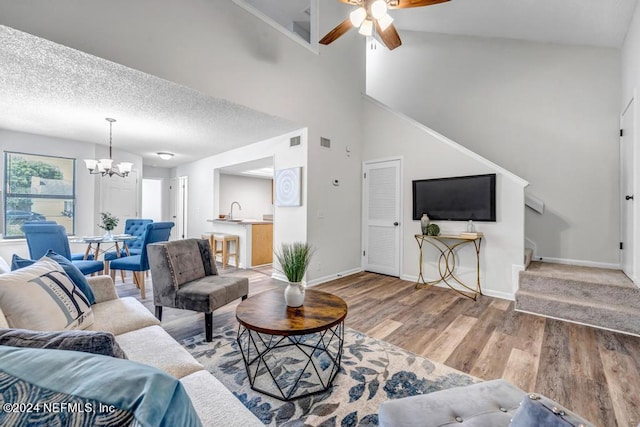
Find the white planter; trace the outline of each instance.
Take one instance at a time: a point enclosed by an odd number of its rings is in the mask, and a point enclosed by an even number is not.
[[[287,286],[284,292],[285,301],[287,306],[294,307],[299,307],[303,305],[305,296],[305,289],[301,282],[290,282]]]
[[[421,230],[423,235],[427,235],[427,229],[430,223],[430,219],[426,213],[424,214],[423,214],[420,220],[421,226]]]

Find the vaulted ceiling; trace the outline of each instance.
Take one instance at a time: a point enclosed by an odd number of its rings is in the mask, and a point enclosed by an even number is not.
[[[0,26],[0,117],[0,128],[104,144],[108,144],[108,126],[103,118],[112,116],[118,120],[114,125],[114,147],[142,155],[145,163],[172,166],[186,163],[240,146],[293,131],[302,125],[234,104],[123,66],[4,26]],[[546,42],[618,47],[623,43],[637,0],[453,0],[434,6],[392,11],[398,29],[489,37],[501,37]],[[171,161],[160,163],[155,155],[157,151],[171,151],[177,154]],[[288,3],[300,13],[300,0],[288,2],[264,2],[281,8]],[[345,18],[352,8],[344,4]]]
[[[545,42],[598,46],[621,47],[638,0],[453,0],[433,6],[392,11],[397,28],[408,30],[489,37],[497,37]]]

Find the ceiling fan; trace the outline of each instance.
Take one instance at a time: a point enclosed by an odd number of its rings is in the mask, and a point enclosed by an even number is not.
[[[352,11],[347,19],[334,28],[321,39],[319,43],[327,45],[333,42],[354,27],[358,27],[360,34],[367,36],[372,36],[374,32],[374,27],[376,33],[389,50],[399,47],[402,43],[398,33],[394,25],[392,24],[393,18],[387,13],[388,9],[398,9],[427,6],[442,3],[450,0],[338,0],[344,3],[359,7]]]

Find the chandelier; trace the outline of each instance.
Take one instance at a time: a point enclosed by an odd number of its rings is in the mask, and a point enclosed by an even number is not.
[[[90,174],[100,174],[102,177],[107,175],[110,177],[114,175],[122,177],[128,176],[132,169],[133,163],[127,162],[121,162],[114,167],[112,166],[113,162],[112,155],[112,125],[116,120],[112,118],[106,118],[105,120],[109,122],[110,131],[109,144],[109,158],[96,160],[90,159],[84,159],[87,168]]]

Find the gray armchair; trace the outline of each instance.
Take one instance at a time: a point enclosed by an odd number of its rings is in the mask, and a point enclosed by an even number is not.
[[[192,310],[205,313],[205,333],[206,341],[212,341],[212,312],[238,298],[246,299],[248,294],[248,279],[243,277],[223,276],[218,275],[209,242],[203,239],[186,239],[147,245],[147,249],[152,278],[155,310],[156,317],[161,320],[163,307],[168,307]]]

